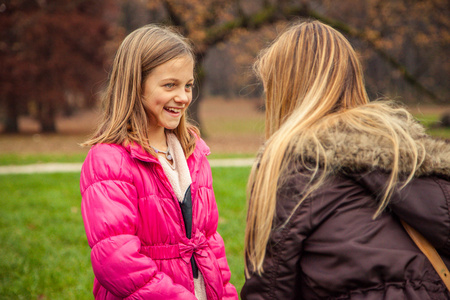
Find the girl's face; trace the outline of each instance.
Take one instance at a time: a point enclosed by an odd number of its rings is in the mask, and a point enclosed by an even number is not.
[[[143,89],[143,104],[149,119],[150,130],[155,131],[164,130],[164,128],[172,130],[178,126],[181,118],[192,100],[192,92],[194,79],[193,74],[194,65],[193,60],[187,56],[173,59],[155,68],[150,74],[144,82]]]

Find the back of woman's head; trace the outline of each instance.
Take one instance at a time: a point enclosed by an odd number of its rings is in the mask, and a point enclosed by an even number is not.
[[[302,175],[309,177],[309,182],[304,188],[301,198],[291,213],[300,206],[303,200],[325,184],[327,176],[333,172],[333,168],[326,154],[332,152],[334,144],[321,139],[321,133],[328,131],[332,132],[338,128],[348,128],[364,136],[382,137],[392,149],[392,170],[385,190],[374,217],[378,216],[386,206],[397,182],[400,168],[400,145],[405,149],[409,160],[410,170],[405,184],[411,179],[418,166],[422,163],[424,155],[423,146],[412,138],[407,130],[398,119],[400,115],[405,119],[412,118],[406,110],[393,107],[391,102],[369,102],[364,85],[361,67],[355,52],[347,40],[338,32],[327,25],[315,21],[294,25],[278,37],[268,49],[264,50],[255,65],[255,70],[263,82],[266,94],[266,135],[268,139],[262,152],[251,172],[247,188],[249,201],[246,232],[245,252],[247,256],[246,271],[262,272],[267,242],[271,233],[276,207],[278,187],[283,184],[283,175],[294,170],[309,170]]]
[[[262,80],[266,94],[266,137],[271,136],[296,109],[301,113],[301,119],[308,120],[312,123],[316,120],[329,113],[356,106],[368,102],[361,67],[355,51],[343,35],[331,27],[316,21],[309,21],[292,26],[277,38],[271,46],[262,52],[254,67],[257,74]]]
[[[148,136],[148,120],[143,103],[143,83],[152,71],[157,67],[173,59],[188,57],[194,61],[195,57],[190,42],[172,29],[154,25],[147,25],[132,32],[124,39],[115,56],[107,88],[103,96],[104,114],[102,122],[94,138],[84,144],[91,145],[98,143],[116,143],[120,144],[132,142],[136,142],[143,146],[147,151],[152,153],[151,147],[144,142]],[[190,141],[186,116],[183,115],[180,121],[180,125],[174,131],[180,140],[185,151],[187,150],[186,139]]]

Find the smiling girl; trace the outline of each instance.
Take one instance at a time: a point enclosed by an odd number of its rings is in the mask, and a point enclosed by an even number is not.
[[[212,186],[211,170],[206,157],[211,151],[199,136],[198,129],[186,121],[186,111],[192,99],[194,60],[192,49],[187,40],[171,30],[153,25],[148,25],[133,32],[125,38],[116,55],[103,101],[104,105],[103,119],[94,137],[83,145],[92,146],[82,167],[80,186],[82,197],[82,214],[88,241],[92,249],[91,258],[95,278],[94,285],[94,297],[100,299],[238,299],[234,285],[229,284],[230,273],[226,258],[223,240],[217,231],[218,213]]]

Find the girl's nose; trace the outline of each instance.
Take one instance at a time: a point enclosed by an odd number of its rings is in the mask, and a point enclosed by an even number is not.
[[[190,91],[188,92],[184,90],[183,90],[179,92],[174,99],[177,102],[182,103],[184,104],[189,102],[191,98],[192,92]]]

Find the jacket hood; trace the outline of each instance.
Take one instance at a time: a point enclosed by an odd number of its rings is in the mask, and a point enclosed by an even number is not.
[[[333,171],[344,171],[348,173],[355,173],[377,169],[382,171],[391,172],[394,160],[394,153],[391,142],[385,137],[381,136],[370,135],[356,130],[343,122],[339,122],[336,126],[320,132],[317,137],[321,142],[324,148],[324,154],[320,154],[320,161],[326,159]],[[422,145],[424,149],[425,155],[424,160],[415,172],[415,176],[437,175],[438,176],[450,177],[450,141],[433,138],[425,134],[423,126],[413,119],[399,118],[397,121],[400,126],[406,129],[417,145]],[[399,164],[401,174],[409,174],[411,171],[411,151],[404,145],[400,145],[399,154],[400,163]],[[309,146],[302,150],[301,156],[308,161],[314,162],[316,157],[316,148],[311,142]]]

